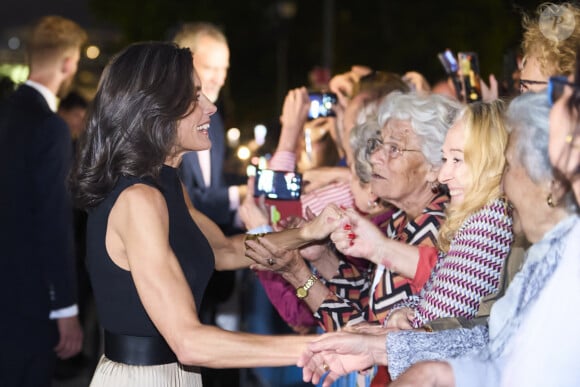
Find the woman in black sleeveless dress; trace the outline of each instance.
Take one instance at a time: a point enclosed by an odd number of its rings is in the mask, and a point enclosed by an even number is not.
[[[191,53],[172,44],[151,42],[131,45],[113,59],[104,72],[88,118],[78,163],[73,173],[72,186],[78,204],[88,210],[87,243],[87,263],[95,295],[99,319],[105,331],[105,350],[90,386],[202,386],[198,366],[218,368],[294,365],[310,339],[306,336],[264,336],[227,331],[200,323],[196,312],[213,269],[231,270],[250,266],[255,262],[244,256],[244,236],[226,238],[215,224],[195,209],[184,192],[176,172],[184,152],[208,149],[211,145],[208,135],[209,117],[217,108],[201,93],[200,81],[193,67]],[[297,247],[310,240],[324,238],[338,221],[330,210],[304,228],[267,235],[268,240],[282,247]]]

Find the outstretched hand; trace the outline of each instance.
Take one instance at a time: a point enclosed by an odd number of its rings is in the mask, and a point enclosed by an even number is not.
[[[373,262],[378,263],[378,258],[375,258],[378,252],[377,246],[380,241],[386,238],[379,228],[374,224],[359,214],[353,209],[347,209],[345,214],[348,221],[344,222],[343,226],[335,230],[331,235],[331,239],[339,251],[346,255],[363,258]]]
[[[324,334],[309,344],[307,349],[302,355],[298,362],[298,366],[303,367],[303,381],[317,383],[324,374],[328,372],[322,386],[329,386],[339,377],[354,371],[364,371],[376,364],[387,365],[387,355],[385,349],[386,329],[382,328],[374,333],[362,333],[336,332]]]
[[[297,250],[287,250],[275,245],[265,238],[259,238],[256,240],[246,240],[246,256],[257,262],[249,267],[253,270],[268,271],[274,271],[281,274],[285,272],[296,272],[302,266],[306,266],[305,262]]]
[[[334,204],[330,204],[323,210],[321,214],[313,218],[310,222],[305,225],[305,234],[307,238],[314,241],[317,240],[321,240],[326,238],[334,231],[348,223],[348,220],[345,215],[345,211]]]

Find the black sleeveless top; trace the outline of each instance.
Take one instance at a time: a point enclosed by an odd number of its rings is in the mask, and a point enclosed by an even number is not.
[[[106,250],[105,240],[108,218],[112,208],[121,192],[134,184],[141,183],[153,186],[160,190],[166,200],[169,214],[169,239],[170,245],[178,259],[195,299],[198,311],[206,287],[215,265],[214,256],[209,243],[191,217],[186,206],[181,186],[176,169],[164,165],[158,180],[137,178],[130,176],[122,176],[114,188],[103,201],[89,212],[87,227],[87,265],[95,297],[97,310],[100,322],[105,330],[118,334],[138,336],[156,336],[160,335],[147,314],[140,300],[130,272],[119,267],[111,259]]]

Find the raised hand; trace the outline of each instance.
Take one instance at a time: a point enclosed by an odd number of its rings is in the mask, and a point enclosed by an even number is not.
[[[240,218],[248,230],[264,225],[268,225],[269,221],[268,211],[265,204],[265,199],[262,195],[258,200],[257,204],[254,197],[254,181],[255,177],[249,177],[247,185],[247,193],[238,211]]]

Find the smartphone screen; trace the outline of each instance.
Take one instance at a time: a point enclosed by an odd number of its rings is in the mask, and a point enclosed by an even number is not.
[[[463,90],[462,82],[459,75],[459,65],[453,53],[450,49],[446,49],[445,51],[438,54],[438,58],[444,68],[446,73],[452,81],[458,100],[463,100],[463,95],[462,88]]]
[[[465,99],[467,103],[479,101],[482,99],[480,81],[480,71],[477,53],[473,52],[458,52],[458,60],[463,84],[463,88],[465,95]]]
[[[325,92],[309,92],[310,104],[308,115],[308,119],[311,120],[321,117],[335,116],[335,113],[332,108],[337,102],[337,97],[335,93]]]
[[[294,172],[276,171],[265,169],[258,169],[256,173],[254,195],[256,197],[264,196],[269,199],[278,200],[299,200],[301,192],[302,180],[301,174]]]

